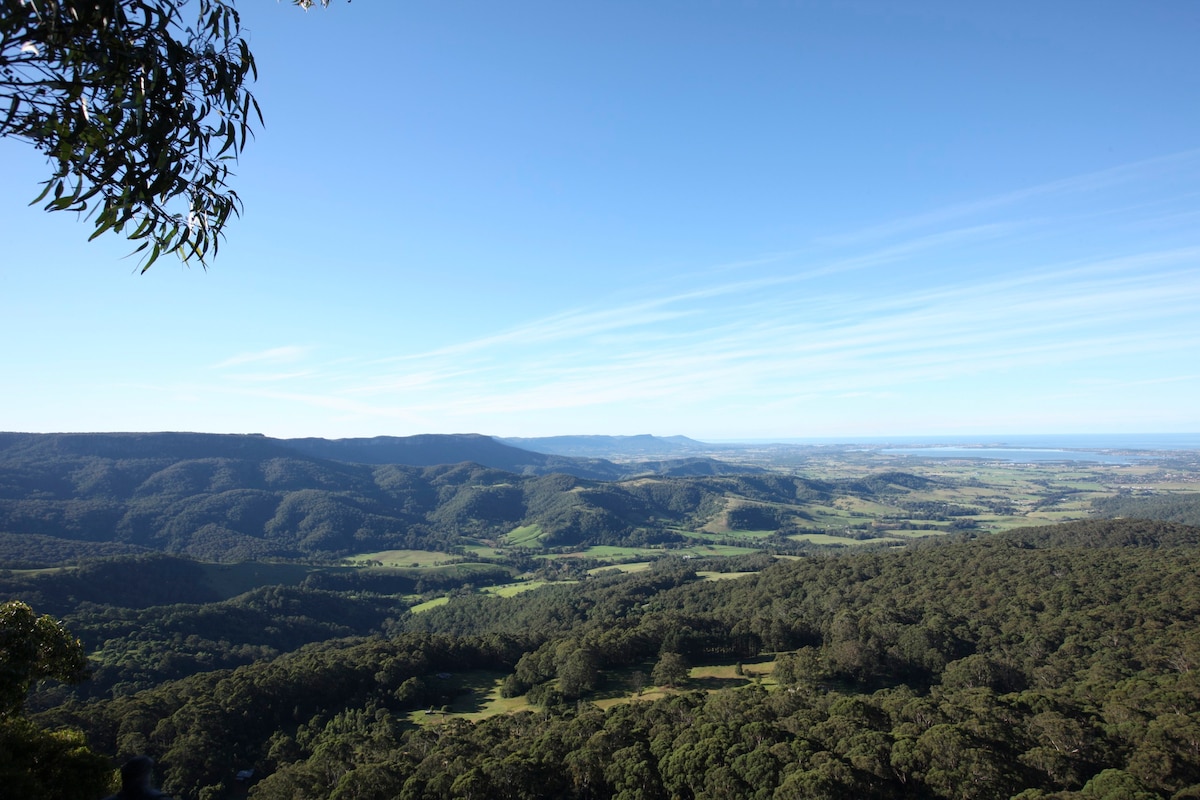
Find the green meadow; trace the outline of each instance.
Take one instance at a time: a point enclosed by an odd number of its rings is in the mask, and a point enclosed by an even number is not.
[[[508,546],[525,547],[530,547],[537,546],[537,542],[542,534],[542,529],[540,525],[534,524],[532,525],[522,526],[515,528],[503,537],[502,542]]]
[[[449,562],[462,561],[461,557],[451,555],[441,552],[422,550],[402,550],[387,550],[355,555],[345,559],[346,563],[356,566],[378,566],[400,568],[419,568],[444,565]]]

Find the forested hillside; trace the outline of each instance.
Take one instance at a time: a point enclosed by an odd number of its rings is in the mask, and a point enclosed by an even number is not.
[[[1200,530],[1175,524],[1125,520],[1090,522],[917,544],[898,551],[824,555],[781,561],[742,579],[702,580],[691,562],[668,558],[644,573],[604,574],[507,597],[464,596],[426,613],[394,617],[386,635],[314,643],[233,669],[217,669],[111,700],[65,704],[38,716],[39,723],[81,725],[95,750],[119,756],[144,751],[161,758],[166,787],[183,797],[218,798],[234,790],[237,770],[255,768],[252,798],[741,798],[973,798],[1042,797],[1179,798],[1200,797]],[[481,680],[498,680],[505,695],[532,703],[533,710],[478,719],[415,713],[445,705]],[[148,616],[110,614],[111,626],[152,624]],[[262,595],[260,606],[284,608],[295,599]],[[720,674],[709,666],[738,663],[747,668]]]
[[[594,481],[560,473],[524,475],[471,463],[425,466],[347,462],[300,454],[289,442],[262,437],[188,434],[0,435],[0,564],[14,568],[50,566],[101,556],[160,551],[213,561],[241,561],[269,558],[330,558],[399,547],[451,552],[467,543],[496,542],[517,528],[537,531],[525,544],[542,548],[683,543],[679,529],[696,530],[723,513],[721,524],[731,530],[784,529],[792,521],[806,517],[805,504],[831,501],[835,493],[892,494],[929,481],[899,472],[836,483],[761,472],[729,476],[710,458],[632,466],[635,478],[617,482]],[[309,450],[349,456],[377,446],[375,453],[396,451],[395,442],[304,440]],[[432,443],[412,437],[423,458],[431,456]],[[493,442],[485,448],[516,450]],[[449,437],[459,444],[473,437]]]
[[[1200,526],[1200,493],[1193,492],[1185,494],[1162,494],[1150,496],[1133,496],[1125,494],[1098,500],[1093,502],[1094,512],[1097,516],[1113,518],[1119,517],[1152,519]]]
[[[426,434],[403,437],[383,437],[330,440],[318,438],[303,438],[280,440],[289,448],[301,454],[318,458],[363,464],[400,464],[412,466],[431,466],[469,462],[519,474],[545,474],[557,472],[594,480],[615,480],[626,473],[622,467],[600,458],[566,457],[515,447],[487,436],[472,434],[443,435]]]
[[[86,732],[93,751],[115,759],[146,751],[160,760],[167,788],[183,798],[649,798],[1200,797],[1200,534],[1186,493],[1133,497],[1121,482],[1155,480],[1154,467],[1087,472],[993,471],[957,466],[910,472],[856,462],[828,480],[760,469],[731,475],[708,457],[629,464],[621,481],[480,465],[372,463],[406,451],[412,460],[429,457],[439,439],[291,443],[257,436],[3,434],[0,445],[0,601],[12,597],[63,620],[91,656],[92,678],[78,686],[40,685],[23,708],[33,716],[0,719],[0,739],[55,753],[80,744],[79,734],[37,732],[66,726]],[[954,531],[1016,522],[1020,514],[1071,515],[1090,506],[1109,518],[975,536]],[[453,437],[455,447],[508,452],[485,437]],[[0,776],[24,767],[4,756]]]

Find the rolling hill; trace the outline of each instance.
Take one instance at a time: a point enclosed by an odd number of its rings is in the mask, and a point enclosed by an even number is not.
[[[837,485],[770,473],[726,475],[721,464],[707,459],[668,460],[630,468],[635,479],[602,481],[549,470],[558,462],[477,436],[387,438],[366,440],[274,440],[266,437],[176,433],[138,434],[0,434],[0,565],[45,566],[85,557],[160,551],[214,561],[238,561],[267,558],[328,558],[392,548],[449,550],[477,540],[498,542],[516,528],[538,532],[526,545],[535,548],[662,544],[683,540],[677,530],[697,530],[733,505],[739,507],[729,527],[783,526],[809,503],[827,501]],[[848,488],[858,492],[895,491],[895,486],[920,479],[900,474]],[[401,456],[420,462],[474,454],[515,469],[470,462],[407,465],[394,460]],[[524,453],[525,464],[514,463],[512,453]]]

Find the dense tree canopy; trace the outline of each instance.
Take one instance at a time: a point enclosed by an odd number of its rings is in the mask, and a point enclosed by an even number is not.
[[[47,730],[27,720],[22,713],[25,699],[31,687],[46,678],[75,683],[87,677],[86,660],[81,643],[57,621],[48,615],[37,615],[28,604],[17,601],[0,603],[0,786],[4,786],[5,796],[46,798],[52,800],[102,795],[110,786],[111,772],[107,760],[89,750],[83,733],[72,729]]]
[[[1146,520],[1102,520],[931,542],[909,548],[785,560],[738,579],[703,580],[689,560],[665,559],[642,573],[601,574],[508,597],[465,596],[432,610],[387,622],[387,635],[324,641],[106,699],[60,703],[33,718],[43,726],[82,726],[98,751],[121,757],[150,751],[162,764],[164,787],[188,797],[220,796],[235,790],[237,769],[256,768],[252,798],[712,798],[1003,798],[1077,800],[1100,797],[1176,800],[1200,796],[1200,603],[1198,529]],[[385,612],[385,597],[339,600],[328,593],[264,590],[212,609],[169,607],[72,620],[107,638],[152,627],[207,639],[200,647],[240,647],[235,630],[281,625],[299,610],[330,619]],[[425,712],[445,706],[479,709],[493,684],[509,699],[525,695],[531,710],[470,721],[461,713]],[[744,661],[745,671],[717,670]]]
[[[248,87],[256,75],[254,58],[241,33],[240,18],[232,0],[0,0],[0,135],[27,141],[47,156],[52,170],[37,201],[45,201],[45,209],[87,212],[95,227],[93,238],[108,231],[127,234],[145,254],[143,272],[164,252],[175,252],[185,260],[215,255],[223,226],[240,211],[240,199],[228,183],[231,162],[244,147],[255,120],[262,121],[258,106]],[[292,0],[297,5],[308,8],[317,0]]]
[[[87,662],[80,642],[49,615],[38,615],[26,604],[17,600],[0,604],[0,717],[19,713],[30,688],[41,679],[52,678],[66,682],[77,682],[85,677]]]

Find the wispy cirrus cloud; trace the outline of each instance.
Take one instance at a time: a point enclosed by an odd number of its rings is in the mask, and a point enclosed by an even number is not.
[[[859,244],[938,225],[963,218],[1000,210],[1042,197],[1087,194],[1130,184],[1144,183],[1164,175],[1175,175],[1181,172],[1196,174],[1200,169],[1200,149],[1193,149],[1047,182],[1029,187],[902,218],[848,233],[823,237],[819,241],[824,244],[835,245]]]
[[[578,419],[577,429],[596,430],[588,419],[656,419],[671,427],[684,411],[725,425],[740,413],[780,421],[798,413],[846,414],[844,403],[880,412],[921,398],[945,408],[935,392],[1014,409],[1037,398],[1048,403],[1094,402],[1086,381],[1130,396],[1156,385],[1178,395],[1198,380],[1178,376],[1177,364],[1192,362],[1200,340],[1200,240],[1193,223],[1196,198],[1130,205],[1125,195],[1138,181],[1180,165],[1200,171],[1200,151],[1057,182],[894,223],[829,246],[751,257],[677,278],[675,283],[622,288],[611,296],[482,335],[378,357],[316,362],[308,348],[292,346],[240,354],[213,366],[230,372],[220,390],[280,403],[303,405],[345,418],[415,425],[458,419],[461,430],[479,430],[484,424],[528,431],[546,419]],[[1028,199],[1109,191],[1120,190],[1082,210],[1069,205],[1049,213],[1024,207]],[[1095,238],[1115,226],[1139,233],[1115,246],[1091,247]],[[966,407],[948,412],[974,419],[985,412]],[[1061,375],[1071,389],[1044,390]],[[1048,418],[1070,418],[1065,409],[1047,409]],[[923,418],[935,412],[909,408]]]
[[[887,296],[814,295],[743,283],[658,298],[624,314],[621,309],[560,314],[522,327],[518,335],[476,340],[460,350],[444,349],[407,356],[414,371],[401,370],[342,388],[347,394],[368,395],[384,407],[394,404],[423,414],[434,410],[464,416],[637,403],[673,398],[755,395],[761,398],[818,393],[862,393],[933,380],[946,381],[991,372],[1162,353],[1200,345],[1200,327],[1186,323],[1200,299],[1200,274],[1193,265],[1200,252],[1180,250],[1138,256]],[[720,308],[692,306],[715,295],[724,298]],[[649,305],[668,311],[649,319],[639,311]],[[774,292],[769,301],[759,296],[764,289]]]
[[[303,360],[312,349],[306,346],[288,345],[257,351],[238,354],[211,365],[211,369],[224,369],[249,365],[282,364],[289,364]]]

